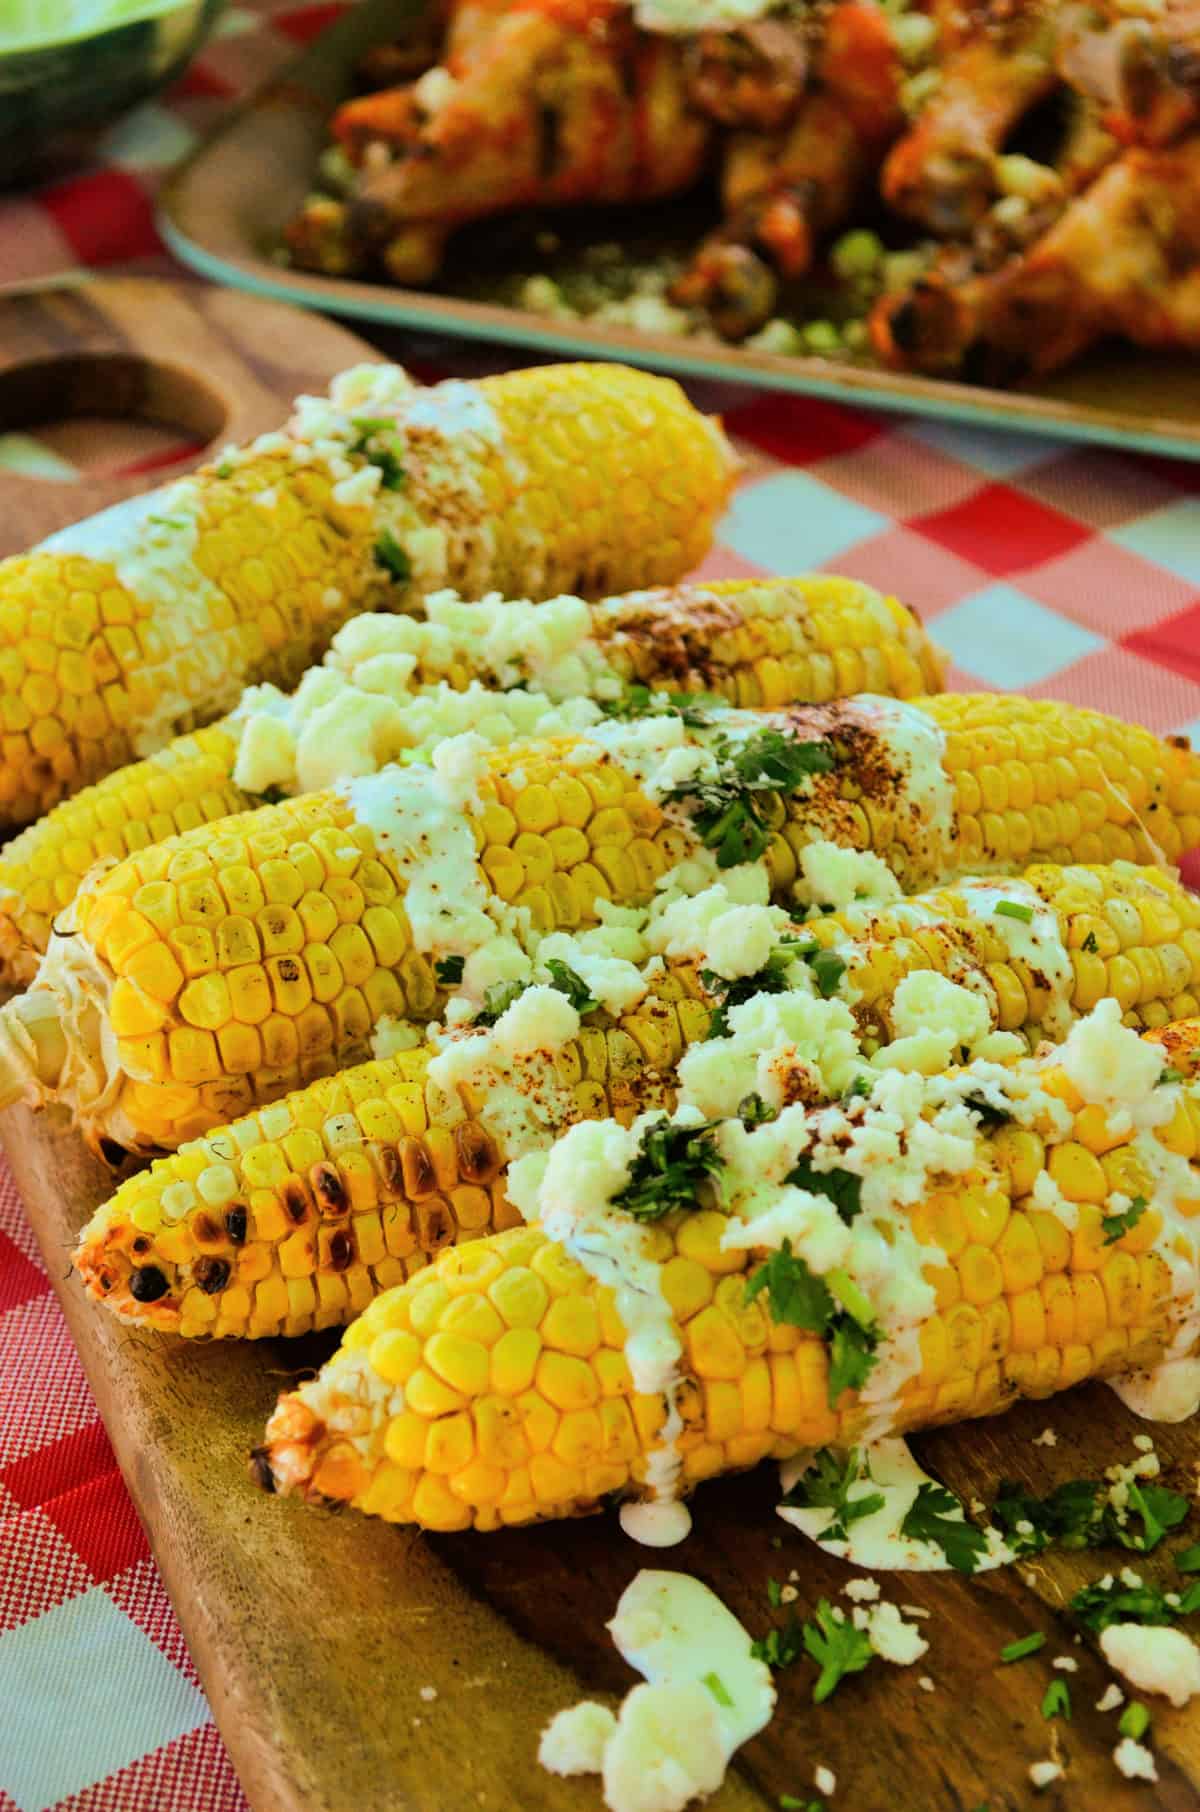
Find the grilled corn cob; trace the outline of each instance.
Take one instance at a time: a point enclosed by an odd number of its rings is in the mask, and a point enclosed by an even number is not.
[[[485,1094],[448,1092],[429,1071],[434,1048],[427,1044],[325,1079],[185,1147],[125,1182],[84,1229],[75,1261],[90,1292],[123,1317],[184,1335],[258,1337],[302,1332],[347,1321],[383,1290],[429,1263],[439,1249],[519,1222],[504,1192],[508,1153],[505,1120]],[[673,1070],[682,1050],[707,1027],[708,1011],[674,978],[661,979],[654,994],[620,1017],[594,1016],[549,1059],[535,1052],[509,1069],[504,1086],[520,1089],[536,1115],[536,1139],[545,1144],[576,1119],[614,1116],[625,1122],[654,1105],[674,1106]]]
[[[89,782],[231,707],[251,679],[293,684],[344,619],[367,608],[400,608],[442,584],[480,595],[490,587],[539,595],[670,582],[703,556],[730,481],[731,455],[718,427],[697,413],[673,382],[616,366],[553,366],[421,391],[395,366],[362,366],[335,379],[328,399],[301,399],[289,425],[154,494],[68,530],[0,569],[0,825],[22,824]]]
[[[485,1086],[471,1085],[463,1098],[429,1077],[430,1046],[323,1080],[207,1137],[123,1184],[85,1228],[75,1262],[92,1294],[122,1315],[165,1331],[223,1335],[291,1333],[353,1317],[376,1294],[422,1267],[441,1246],[502,1229],[519,1219],[503,1192],[512,1144]],[[860,907],[816,921],[813,934],[846,962],[842,992],[852,1003],[864,1051],[873,1052],[897,1037],[893,1002],[902,979],[929,970],[967,985],[987,1002],[992,1026],[1036,1040],[1044,1031],[1063,1031],[1104,993],[1124,989],[1127,1020],[1140,1027],[1200,1010],[1200,901],[1159,872],[1039,868],[1000,888],[974,883],[886,908]],[[624,1123],[657,1104],[674,1105],[673,1070],[685,1048],[704,1038],[709,1022],[705,984],[692,961],[675,958],[644,1001],[614,1023],[592,1020],[551,1059],[525,1066],[522,1086],[539,1100],[538,1137],[546,1142],[575,1119],[611,1116]],[[1009,905],[1035,902],[1032,924],[993,913],[998,895]],[[711,1048],[725,1082],[738,1052],[725,1041]],[[548,1063],[558,1083],[542,1086]]]
[[[104,779],[57,807],[0,851],[0,984],[30,980],[56,914],[69,905],[89,867],[217,817],[250,807],[270,785],[288,792],[314,790],[427,740],[448,711],[499,738],[507,721],[503,708],[477,696],[447,701],[444,687],[465,693],[474,681],[507,689],[527,685],[553,699],[610,697],[620,685],[704,689],[746,706],[821,702],[862,689],[905,697],[940,686],[938,659],[916,621],[900,604],[855,581],[818,576],[792,580],[734,581],[631,594],[589,606],[568,597],[546,605],[432,599],[424,623],[400,615],[360,616],[336,635],[324,668],[314,670],[288,707],[278,693],[249,692],[232,716]]]
[[[371,1031],[383,1017],[432,1018],[442,1002],[432,961],[508,934],[595,923],[598,901],[645,902],[666,871],[715,842],[720,862],[761,854],[774,896],[790,898],[802,849],[815,837],[877,851],[908,887],[990,861],[1137,854],[1137,811],[1153,815],[1155,843],[1176,851],[1200,835],[1197,757],[1096,713],[990,696],[974,701],[933,698],[916,705],[866,698],[763,715],[721,710],[700,730],[671,717],[596,726],[588,740],[561,738],[478,754],[453,738],[435,753],[435,771],[401,767],[189,833],[130,858],[83,890],[52,939],[34,987],[0,1011],[0,1102],[64,1100],[89,1138],[136,1150],[169,1147],[365,1055]],[[1022,740],[1044,755],[1016,780],[996,757]],[[781,751],[804,770],[763,791]],[[1009,802],[990,810],[987,776],[996,774]]]
[[[649,1226],[586,1193],[597,1181],[567,1149],[583,1132],[609,1198],[622,1171],[600,1129],[576,1128],[552,1156],[537,1198],[571,1234],[566,1245],[532,1224],[441,1254],[430,1269],[372,1302],[317,1378],[282,1396],[253,1464],[260,1483],[437,1530],[489,1528],[594,1510],[608,1494],[666,1496],[759,1460],[997,1412],[1021,1396],[1043,1397],[1086,1379],[1133,1373],[1194,1345],[1199,1252],[1191,1218],[1200,1212],[1200,1086],[1167,1081],[1153,1131],[1112,1116],[1081,1028],[1044,1066],[1027,1059],[1000,1086],[988,1065],[993,1119],[1005,1101],[1011,1120],[988,1131],[960,1103],[980,1079],[969,1069],[950,1075],[920,1109],[936,1131],[935,1105],[975,1128],[950,1174],[933,1161],[907,1198],[889,1178],[852,1226],[871,1229],[884,1254],[865,1293],[846,1270],[823,1273],[857,1317],[875,1313],[875,1369],[832,1397],[830,1335],[788,1321],[785,1292],[750,1288],[769,1252],[727,1239],[738,1213],[678,1208]],[[657,1328],[676,1355],[661,1386],[637,1388],[632,1337],[651,1276],[658,1284]],[[744,1155],[766,1137],[778,1172],[780,1130],[792,1153],[817,1149],[816,1115],[793,1114],[721,1148]],[[1149,1106],[1162,1054],[1142,1045],[1131,1081],[1130,1105]],[[878,1091],[856,1111],[863,1127],[882,1103]],[[1176,1046],[1195,1050],[1200,1023],[1191,1022]],[[861,1249],[843,1225],[851,1266]],[[1089,1026],[1092,1038],[1111,1037],[1111,1024]]]

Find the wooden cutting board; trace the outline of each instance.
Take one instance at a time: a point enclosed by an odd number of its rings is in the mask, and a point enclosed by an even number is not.
[[[613,1515],[495,1535],[433,1538],[264,1496],[250,1484],[244,1462],[279,1389],[329,1351],[332,1339],[202,1346],[130,1332],[85,1298],[66,1261],[76,1232],[112,1184],[56,1110],[36,1118],[19,1108],[0,1118],[2,1139],[118,1457],[254,1812],[600,1812],[598,1782],[557,1780],[536,1767],[537,1732],[554,1712],[584,1694],[620,1694],[634,1681],[603,1629],[622,1591],[642,1564],[690,1570],[711,1585],[757,1635],[772,1623],[765,1585],[796,1571],[801,1612],[839,1592],[851,1573],[776,1519],[774,1467],[701,1489],[692,1536],[680,1548],[655,1556],[625,1540]],[[713,1812],[768,1812],[784,1793],[806,1802],[819,1764],[838,1777],[830,1812],[1195,1812],[1200,1806],[1200,1713],[1153,1704],[1159,1786],[1132,1786],[1114,1770],[1115,1717],[1093,1710],[1110,1676],[1062,1610],[1078,1585],[1129,1557],[1047,1555],[1023,1578],[1013,1569],[973,1582],[945,1574],[885,1577],[885,1597],[928,1608],[929,1655],[909,1670],[875,1662],[820,1709],[809,1703],[814,1670],[806,1661],[782,1676],[774,1722],[738,1755]],[[13,319],[45,358],[76,348],[75,331],[142,357],[152,342],[246,410],[241,434],[282,419],[284,395],[317,385],[363,350],[350,336],[311,318],[214,292],[110,283],[0,306],[0,341],[11,361]],[[1001,1476],[1016,1476],[1039,1491],[1129,1457],[1140,1424],[1099,1387],[917,1440],[921,1460],[956,1492],[990,1501]],[[1169,1483],[1194,1491],[1200,1443],[1193,1427],[1155,1431]],[[1039,1701],[1052,1677],[1069,1678],[1074,1721],[1045,1725]],[[1049,1637],[1042,1655],[1013,1667],[998,1663],[1002,1645],[1037,1628]],[[1067,1777],[1040,1795],[1028,1783],[1028,1765],[1049,1755],[1055,1740]],[[31,516],[0,508],[0,553],[27,539]],[[45,485],[56,523],[80,510],[81,487]],[[1077,1659],[1078,1672],[1056,1677],[1049,1662],[1060,1653]],[[1047,1424],[1059,1433],[1056,1448],[1031,1445]],[[1199,1514],[1167,1551],[1200,1536]],[[1162,1579],[1166,1563],[1139,1568]]]

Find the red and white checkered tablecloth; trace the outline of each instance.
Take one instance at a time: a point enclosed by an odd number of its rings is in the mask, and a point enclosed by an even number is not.
[[[918,609],[954,661],[952,684],[1017,690],[1091,704],[1169,731],[1200,733],[1200,467],[859,411],[795,398],[737,392],[726,418],[748,454],[747,472],[705,571],[713,575],[828,567],[897,591]],[[124,1487],[11,1180],[0,1171],[0,1812],[238,1812],[245,1804]],[[0,200],[0,287],[90,267],[172,268],[153,231],[152,198],[159,175],[236,99],[343,8],[243,0],[225,12],[211,45],[169,96],[136,112],[107,136],[103,163],[34,195]],[[67,478],[76,449],[67,435],[38,446],[22,436],[0,436],[0,459]],[[164,461],[159,447],[142,468]]]

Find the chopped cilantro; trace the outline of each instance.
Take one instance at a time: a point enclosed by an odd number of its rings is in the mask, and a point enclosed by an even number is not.
[[[385,527],[376,540],[374,551],[376,562],[381,566],[399,583],[405,583],[411,578],[411,562],[407,553],[390,529]]]
[[[1043,1632],[1033,1632],[1023,1638],[1017,1639],[1003,1647],[1000,1652],[1000,1661],[1005,1664],[1011,1664],[1022,1660],[1037,1652],[1045,1645],[1047,1638]]]
[[[1081,947],[1084,953],[1093,954],[1098,951],[1098,941],[1094,932],[1089,932],[1085,938]]]
[[[149,524],[177,530],[184,530],[187,526],[186,520],[181,517],[157,514],[149,514],[146,519]]]
[[[801,1156],[785,1179],[786,1183],[799,1187],[814,1195],[827,1197],[834,1205],[840,1218],[846,1225],[850,1225],[861,1209],[861,1178],[840,1168],[817,1170],[808,1158]]]
[[[768,1105],[759,1093],[754,1092],[742,1098],[738,1105],[737,1116],[748,1130],[773,1121],[778,1118],[779,1110]]]
[[[880,1492],[870,1492],[852,1499],[849,1495],[850,1488],[862,1479],[870,1480],[869,1463],[865,1469],[857,1451],[852,1451],[841,1463],[830,1448],[821,1450],[783,1499],[784,1506],[807,1508],[828,1508],[834,1513],[833,1519],[824,1532],[824,1540],[847,1541],[849,1528],[856,1522],[884,1507],[885,1499]]]
[[[382,488],[393,491],[401,488],[406,474],[403,463],[392,447],[375,447],[370,444],[377,436],[385,435],[396,436],[396,423],[388,418],[358,417],[351,420],[357,434],[349,446],[349,451],[354,454],[362,454],[368,462],[380,471]]]
[[[824,1802],[817,1800],[804,1801],[792,1795],[784,1793],[779,1796],[778,1804],[781,1812],[825,1812]]]
[[[795,1663],[805,1652],[803,1633],[804,1626],[793,1616],[785,1627],[772,1627],[765,1637],[755,1640],[751,1646],[751,1656],[764,1662],[773,1669],[785,1668]]]
[[[827,1331],[836,1314],[834,1300],[824,1280],[812,1272],[803,1257],[793,1254],[790,1239],[785,1238],[780,1248],[754,1272],[746,1284],[745,1300],[748,1304],[766,1289],[772,1318],[776,1322],[823,1334]]]
[[[837,1317],[831,1331],[828,1395],[830,1408],[835,1406],[846,1389],[857,1390],[865,1383],[875,1363],[875,1353],[880,1337],[876,1327],[863,1327],[850,1315],[844,1314]]]
[[[874,1080],[860,1073],[853,1080],[845,1092],[844,1099],[849,1100],[860,1098],[865,1099],[871,1096],[874,1086]]]
[[[1139,1742],[1150,1726],[1151,1718],[1145,1706],[1139,1702],[1135,1701],[1127,1705],[1123,1711],[1118,1723],[1118,1729],[1121,1736]]]
[[[226,479],[232,476],[235,468],[232,460],[225,459],[219,462],[215,468],[215,475],[221,479]]]
[[[1178,1551],[1173,1557],[1176,1570],[1184,1574],[1188,1574],[1200,1572],[1200,1544],[1195,1544],[1185,1549]]]
[[[773,1578],[769,1578],[767,1584],[767,1595],[769,1604],[774,1608],[779,1608],[782,1603],[782,1588],[780,1582]]]
[[[545,966],[551,978],[551,986],[564,995],[581,1015],[597,1008],[599,1003],[592,997],[586,984],[576,971],[560,959],[548,958]]]
[[[1080,1623],[1094,1632],[1099,1632],[1117,1622],[1134,1622],[1153,1627],[1170,1626],[1179,1618],[1200,1609],[1200,1580],[1193,1583],[1174,1605],[1167,1603],[1165,1594],[1157,1587],[1146,1585],[1131,1588],[1118,1579],[1112,1579],[1107,1585],[1096,1583],[1080,1589],[1071,1599],[1068,1607]]]
[[[1125,1519],[1121,1521],[1108,1497],[1107,1487],[1095,1480],[1068,1481],[1042,1500],[1026,1492],[1017,1482],[1002,1480],[993,1513],[1004,1530],[1006,1541],[1018,1557],[1039,1553],[1052,1545],[1071,1550],[1115,1545],[1141,1553],[1152,1552],[1167,1532],[1187,1518],[1188,1499],[1163,1487],[1134,1481],[1129,1485]]]
[[[1161,1072],[1157,1080],[1157,1086],[1181,1082],[1185,1079],[1182,1071],[1172,1066],[1166,1066]]]
[[[819,993],[823,999],[830,999],[837,991],[847,966],[844,960],[834,951],[821,948],[807,960]]]
[[[867,1634],[857,1629],[850,1620],[834,1610],[827,1599],[818,1602],[813,1620],[803,1624],[803,1640],[806,1651],[818,1664],[821,1670],[813,1691],[813,1702],[818,1705],[828,1699],[843,1678],[865,1668],[874,1656]]]
[[[629,684],[617,699],[605,702],[603,709],[608,717],[626,720],[655,716],[676,716],[690,727],[703,728],[712,725],[712,711],[727,708],[727,701],[718,695],[702,692],[664,691],[641,684]]]
[[[702,1676],[702,1684],[706,1686],[718,1703],[726,1708],[732,1708],[735,1702],[718,1674],[714,1672],[710,1672]]]
[[[435,974],[439,984],[447,986],[457,985],[463,979],[465,959],[462,955],[454,955],[437,960],[435,964]]]
[[[1009,1123],[1013,1117],[1011,1110],[1005,1107],[999,1106],[989,1100],[980,1092],[975,1092],[964,1097],[964,1104],[979,1116],[981,1124],[984,1128],[994,1128]]]
[[[914,1540],[930,1542],[942,1548],[951,1567],[969,1574],[974,1572],[988,1543],[982,1532],[964,1519],[960,1500],[942,1485],[926,1480],[920,1486],[916,1497],[901,1525],[901,1535]]]
[[[879,1338],[870,1305],[845,1272],[830,1272],[827,1280],[813,1273],[803,1257],[792,1252],[790,1240],[785,1239],[782,1246],[752,1274],[745,1288],[745,1301],[753,1301],[765,1288],[768,1292],[772,1320],[822,1334],[830,1343],[828,1394],[830,1406],[834,1406],[844,1390],[859,1388],[871,1371]]]
[[[712,747],[719,769],[713,778],[686,782],[665,794],[668,799],[695,800],[694,821],[705,847],[716,851],[719,868],[728,868],[759,858],[768,847],[771,831],[760,810],[759,795],[766,793],[794,794],[807,776],[829,771],[836,765],[833,747],[826,741],[806,741],[771,728],[736,745],[724,735],[716,738]]]
[[[721,1122],[707,1122],[692,1126],[675,1126],[664,1116],[644,1131],[627,1186],[613,1198],[614,1205],[643,1220],[657,1219],[678,1207],[695,1207],[701,1191],[720,1190],[720,1174],[725,1166],[712,1133]]]
[[[711,1015],[707,1038],[728,1037],[730,1030],[729,1015],[733,1008],[760,994],[775,994],[787,991],[789,986],[788,971],[790,958],[795,952],[782,945],[771,952],[764,967],[754,974],[730,980],[707,968],[700,971],[700,979],[708,993],[717,1000]]]
[[[1066,1682],[1060,1678],[1056,1678],[1048,1686],[1041,1703],[1041,1716],[1046,1720],[1062,1717],[1070,1722],[1072,1715],[1069,1691]]]
[[[477,1027],[487,1027],[495,1024],[502,1015],[520,996],[529,984],[515,979],[493,983],[485,990],[483,1004],[472,1023]]]
[[[1148,1206],[1147,1199],[1140,1195],[1132,1197],[1129,1209],[1121,1213],[1102,1217],[1101,1226],[1105,1245],[1114,1243],[1137,1225]]]
[[[993,910],[994,915],[1008,917],[1028,924],[1033,922],[1034,910],[1032,906],[1014,901],[1002,900],[997,902]]]

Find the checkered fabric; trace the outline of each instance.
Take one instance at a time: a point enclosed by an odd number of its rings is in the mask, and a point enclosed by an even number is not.
[[[1166,731],[1200,734],[1200,467],[868,413],[821,402],[735,391],[720,398],[746,460],[745,476],[704,572],[711,576],[828,567],[896,591],[916,607],[953,658],[953,685],[1009,689],[1095,705]],[[201,1691],[9,1176],[0,1169],[0,1812],[240,1812],[246,1805]],[[209,49],[167,98],[136,113],[108,136],[105,163],[38,195],[0,201],[0,284],[88,265],[171,269],[154,232],[150,202],[158,175],[236,97],[342,8],[264,4],[229,9]],[[77,424],[40,437],[0,436],[0,463],[55,481],[79,467],[157,473],[189,449],[160,438],[147,453],[114,441],[100,449]],[[453,354],[460,369],[478,369],[477,352]]]

